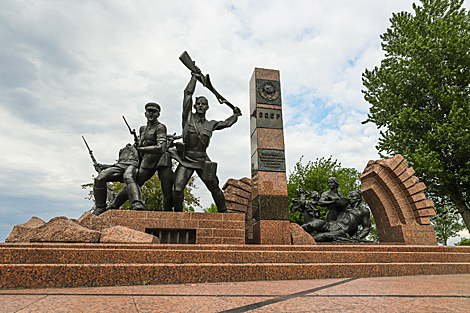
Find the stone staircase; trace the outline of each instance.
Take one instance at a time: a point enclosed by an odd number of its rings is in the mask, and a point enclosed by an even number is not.
[[[328,278],[452,274],[470,273],[470,247],[458,247],[370,244],[355,245],[341,244],[322,244],[307,246],[217,245],[185,245],[117,244],[43,243],[1,243],[0,248],[0,288],[33,288],[123,285],[160,284],[273,280],[290,280]]]

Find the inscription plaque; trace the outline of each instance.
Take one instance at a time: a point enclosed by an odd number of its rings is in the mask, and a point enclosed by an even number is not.
[[[257,128],[283,129],[282,110],[272,109],[257,108],[253,113],[250,119],[250,123],[251,133]]]
[[[280,150],[262,149],[258,149],[258,153],[255,153],[252,158],[252,173],[253,173],[259,170],[261,171],[282,172],[286,172],[285,159],[285,155],[284,151]]]
[[[257,103],[262,104],[281,105],[280,81],[276,81],[263,79],[256,79],[256,85]]]

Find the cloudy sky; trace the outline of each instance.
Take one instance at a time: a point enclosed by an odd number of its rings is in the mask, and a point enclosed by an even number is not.
[[[121,118],[124,114],[133,128],[145,124],[144,104],[150,100],[162,104],[161,122],[167,125],[169,133],[181,133],[181,112],[182,92],[190,77],[190,73],[177,58],[186,49],[204,73],[209,73],[214,86],[231,102],[240,107],[244,114],[234,126],[214,134],[208,154],[219,166],[218,174],[222,184],[229,178],[239,178],[250,175],[249,102],[248,83],[255,67],[281,70],[281,80],[287,165],[290,170],[303,154],[306,161],[331,156],[346,166],[362,171],[369,160],[378,158],[375,148],[379,133],[373,124],[361,125],[370,106],[362,98],[361,73],[379,64],[383,56],[379,35],[387,29],[392,12],[411,11],[412,0],[204,1],[163,1],[83,0],[79,1],[5,0],[0,2],[0,133],[2,151],[0,160],[0,241],[4,241],[14,225],[25,222],[35,215],[47,221],[56,215],[77,218],[92,206],[92,202],[84,199],[87,194],[79,185],[90,182],[94,170],[81,137],[85,136],[99,162],[113,164],[120,148],[132,140]],[[232,114],[228,107],[219,105],[209,92],[199,85],[195,94],[208,96],[211,106],[207,118],[221,120]],[[205,208],[212,202],[209,193],[198,180],[196,193]]]

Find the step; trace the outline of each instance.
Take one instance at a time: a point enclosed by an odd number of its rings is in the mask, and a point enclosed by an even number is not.
[[[143,284],[145,280],[152,284],[210,282],[225,282],[259,280],[274,280],[414,275],[430,275],[470,273],[470,247],[411,246],[405,245],[363,244],[358,245],[344,244],[325,244],[309,246],[216,245],[79,244],[67,243],[38,243],[16,244],[0,244],[0,288],[31,288],[128,285]]]

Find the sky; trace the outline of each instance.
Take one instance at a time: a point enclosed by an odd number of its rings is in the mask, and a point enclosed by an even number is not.
[[[255,67],[280,70],[281,79],[286,161],[288,172],[303,155],[303,162],[323,157],[337,159],[343,167],[353,167],[361,173],[369,160],[380,159],[374,147],[380,135],[374,124],[360,124],[366,119],[369,105],[363,98],[361,74],[379,64],[383,56],[379,37],[390,25],[391,12],[412,11],[410,0],[223,1],[163,1],[83,0],[79,1],[5,0],[0,2],[0,133],[2,152],[0,158],[0,241],[4,241],[14,226],[36,216],[46,221],[55,216],[79,217],[93,205],[80,185],[93,181],[94,170],[81,136],[86,138],[98,162],[112,164],[117,158],[118,150],[133,140],[122,119],[123,114],[134,129],[145,124],[144,105],[151,100],[163,106],[160,121],[166,125],[169,133],[181,134],[181,112],[183,91],[190,78],[190,73],[178,58],[186,50],[205,74],[210,74],[213,85],[228,101],[241,108],[243,116],[230,128],[214,132],[208,152],[211,159],[218,163],[218,176],[222,185],[229,178],[250,177],[249,97],[249,81]],[[220,105],[209,91],[199,84],[194,95],[205,95],[210,101],[209,119],[224,120],[233,113],[228,107]],[[209,207],[212,199],[200,180],[196,179],[195,195],[199,197],[203,207]]]

